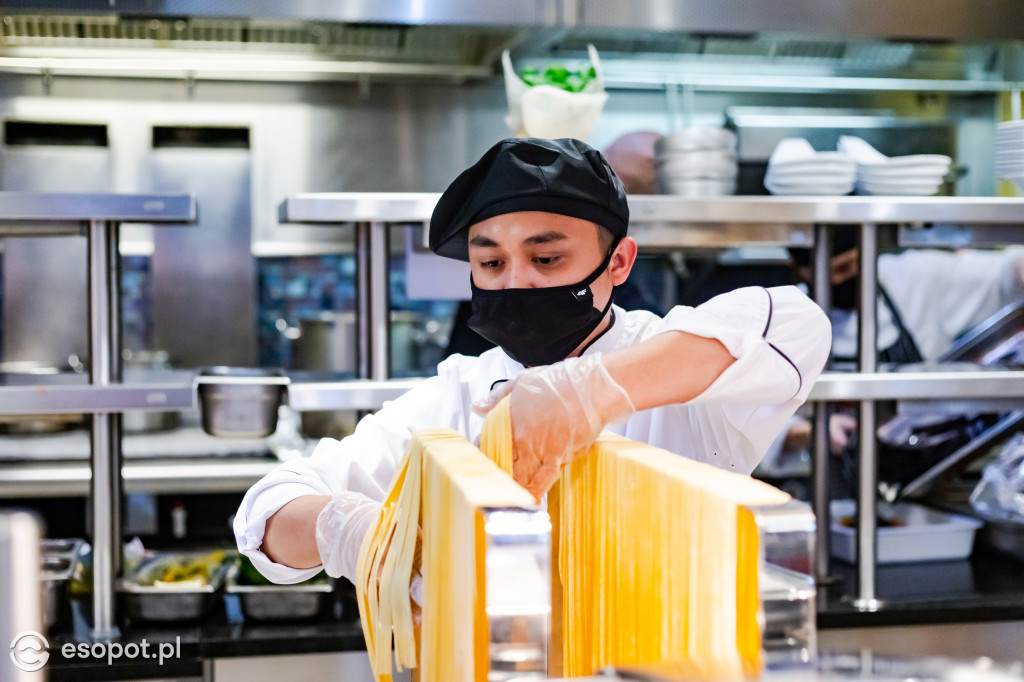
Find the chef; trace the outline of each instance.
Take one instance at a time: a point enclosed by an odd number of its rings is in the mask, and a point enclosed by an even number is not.
[[[637,255],[637,242],[626,234],[630,216],[624,188],[600,152],[577,140],[509,139],[496,144],[451,183],[434,208],[429,230],[430,247],[437,254],[471,263],[472,328],[498,346],[476,357],[452,356],[440,363],[434,376],[360,421],[352,435],[340,440],[322,439],[310,457],[284,463],[248,490],[233,523],[238,546],[267,578],[280,583],[302,582],[324,568],[330,576],[354,577],[360,543],[379,512],[381,501],[412,434],[416,429],[448,427],[477,443],[486,412],[503,396],[509,395],[515,452],[514,477],[538,498],[555,482],[561,466],[605,429],[742,475],[750,473],[810,390],[828,357],[831,338],[829,320],[797,287],[747,288],[720,295],[697,307],[676,307],[663,317],[644,311],[627,311],[613,304],[616,290],[627,279]]]
[[[940,361],[956,339],[1004,307],[1024,297],[1024,248],[1013,246],[1002,249],[912,249],[878,255],[877,312],[877,360],[883,364],[901,365]],[[833,332],[833,358],[848,365],[857,360],[859,341],[858,313],[859,269],[858,227],[839,226],[832,228],[829,270],[831,307],[828,312]],[[792,421],[785,438],[777,440],[762,463],[763,473],[781,475],[784,461],[808,460],[811,434],[811,418],[797,415]],[[842,468],[850,479],[838,496],[851,495],[856,456],[853,437],[858,425],[851,409],[841,407],[829,417],[830,450],[847,458]],[[812,269],[809,249],[791,249],[790,255],[798,278],[805,284],[811,281]]]

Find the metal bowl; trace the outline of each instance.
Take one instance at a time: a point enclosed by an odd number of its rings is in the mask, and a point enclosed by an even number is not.
[[[197,390],[200,404],[202,426],[205,432],[217,437],[256,438],[270,436],[276,428],[279,409],[282,403],[289,380],[281,370],[273,369],[229,367],[213,367],[202,370],[197,378]]]

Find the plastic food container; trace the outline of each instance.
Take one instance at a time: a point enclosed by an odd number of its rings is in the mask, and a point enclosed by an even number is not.
[[[311,618],[318,615],[333,593],[333,583],[328,579],[319,580],[315,579],[301,583],[289,585],[244,584],[240,582],[240,567],[236,565],[229,571],[225,588],[225,593],[238,595],[243,614],[247,619],[260,620],[286,620]]]
[[[937,511],[919,505],[907,503],[885,504],[880,503],[877,508],[879,521],[876,553],[877,563],[891,563],[964,559],[971,554],[975,532],[984,524],[976,519]],[[853,500],[834,500],[831,504],[830,552],[833,556],[851,563],[856,562],[856,528],[842,522],[855,517],[856,507]]]
[[[197,378],[197,391],[200,403],[202,427],[208,434],[219,437],[256,438],[269,436],[276,430],[279,408],[283,401],[288,379],[280,370],[253,368],[225,367],[213,367],[202,370]]]
[[[119,581],[118,588],[125,602],[127,613],[133,618],[150,621],[173,621],[199,619],[212,603],[214,595],[223,583],[231,564],[225,551],[208,553],[190,553],[162,554],[143,561],[132,573]],[[194,578],[182,580],[178,583],[160,580],[172,566],[194,566],[201,563],[206,565],[200,580]]]

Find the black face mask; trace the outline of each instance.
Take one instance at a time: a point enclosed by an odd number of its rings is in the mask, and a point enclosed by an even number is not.
[[[489,341],[499,346],[513,359],[528,367],[547,365],[564,359],[588,337],[606,316],[614,298],[614,288],[605,309],[599,310],[594,307],[591,285],[604,271],[609,264],[613,248],[598,268],[580,283],[566,286],[486,290],[478,288],[471,280],[472,294],[472,315],[467,323],[469,327]]]
[[[857,310],[859,280],[855,277],[851,277],[850,279],[840,284],[832,285],[830,292],[831,302],[831,307],[846,311],[853,311]]]

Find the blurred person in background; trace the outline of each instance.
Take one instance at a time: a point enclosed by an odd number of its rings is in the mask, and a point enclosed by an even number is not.
[[[880,365],[902,365],[938,362],[959,337],[1013,302],[1024,299],[1024,246],[1001,249],[908,249],[901,252],[879,254],[877,267],[878,281],[876,317],[878,361]],[[837,368],[854,367],[858,357],[859,227],[841,226],[833,229],[830,262],[831,305],[828,313],[833,329],[832,357]],[[786,472],[808,468],[811,422],[808,408],[793,417],[789,428],[773,445],[762,462],[759,474],[768,477],[786,476]],[[844,456],[846,470],[855,466],[856,405],[837,405],[829,420],[829,436],[832,453]],[[812,281],[811,249],[790,249],[794,273],[805,287]]]

